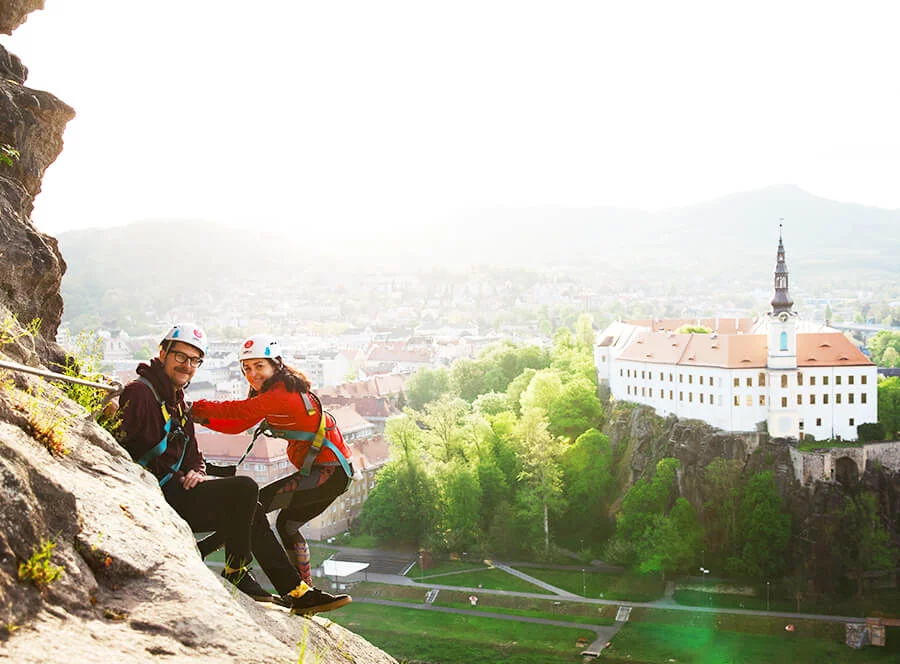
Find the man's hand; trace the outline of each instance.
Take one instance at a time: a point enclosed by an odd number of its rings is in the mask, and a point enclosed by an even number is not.
[[[185,490],[189,490],[198,484],[206,480],[206,476],[194,470],[190,470],[179,480]]]

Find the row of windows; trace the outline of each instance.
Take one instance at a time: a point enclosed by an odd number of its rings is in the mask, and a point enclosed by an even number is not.
[[[855,418],[849,418],[848,423],[850,427],[855,426]],[[816,418],[816,426],[818,427],[822,426],[822,418]],[[802,430],[804,428],[804,424],[801,420],[798,427]]]
[[[630,378],[653,379],[654,372],[650,370],[640,370],[640,377],[637,369],[620,369],[620,376]],[[698,375],[698,381],[700,385],[707,384],[711,386],[715,385],[715,376]],[[674,373],[658,372],[658,380],[665,383],[667,376],[669,382],[674,382]],[[756,386],[761,387],[766,387],[766,373],[761,372],[757,375]],[[685,375],[687,375],[687,384],[694,384],[694,375],[678,373],[678,382],[683,384]],[[798,386],[804,386],[804,372],[796,372],[796,381]],[[780,378],[781,387],[787,388],[789,380],[788,374],[782,374]],[[744,380],[746,387],[754,387],[753,376],[745,376]],[[810,375],[808,381],[809,386],[817,386],[817,376]],[[740,387],[741,377],[733,377],[733,387]],[[847,375],[847,384],[854,385],[856,376]],[[823,386],[829,385],[830,376],[821,376]],[[835,375],[835,385],[842,385],[842,375]],[[867,375],[859,376],[861,385],[867,384]]]
[[[715,401],[713,393],[708,395],[708,400],[704,393],[698,393],[698,402],[714,405]],[[640,397],[654,398],[654,388],[640,387]],[[744,405],[751,408],[754,404],[754,396],[749,394],[744,396]],[[638,388],[628,385],[625,390],[628,395],[638,396]],[[847,404],[856,404],[856,393],[847,393]],[[817,405],[817,395],[811,393],[808,397],[808,405]],[[666,400],[667,396],[666,390],[658,389],[656,393],[658,399]],[[766,395],[757,395],[758,406],[766,406]],[[834,395],[835,404],[843,404],[843,396],[840,392]],[[733,395],[733,406],[741,406],[741,395]],[[821,404],[829,404],[829,393],[821,394]],[[867,393],[863,392],[859,394],[861,404],[867,404]],[[781,397],[781,408],[788,408],[788,397]],[[797,394],[796,399],[797,405],[804,405],[803,395]],[[687,402],[693,403],[694,392],[687,392]],[[674,390],[668,390],[668,400],[674,400]],[[684,392],[678,391],[678,401],[684,401]],[[718,402],[721,406],[721,396]]]
[[[803,372],[796,372],[797,386],[804,386],[804,377]],[[788,388],[788,374],[782,374],[780,380],[782,388]],[[765,386],[765,374],[760,373],[758,380],[759,386]],[[856,376],[848,374],[847,379],[848,385],[854,385]],[[809,377],[809,386],[815,386],[817,377],[814,374]],[[829,385],[830,376],[826,375],[821,377],[823,386]],[[842,375],[835,375],[835,385],[842,385]],[[864,385],[867,384],[867,375],[860,375],[860,383]],[[736,376],[733,380],[734,387],[739,387],[740,383],[740,379]],[[746,387],[752,387],[752,381],[751,377],[746,377]]]

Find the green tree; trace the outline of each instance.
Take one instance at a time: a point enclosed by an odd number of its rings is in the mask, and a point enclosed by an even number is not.
[[[440,526],[439,530],[442,543],[446,550],[456,552],[465,551],[475,544],[478,536],[482,506],[482,492],[478,474],[469,464],[458,461],[445,466],[438,479],[440,488]]]
[[[857,597],[862,598],[864,590],[863,577],[865,572],[892,568],[897,558],[897,550],[892,546],[890,535],[880,518],[875,496],[870,493],[860,492],[845,502],[839,521],[841,536],[836,540],[838,556],[847,569],[857,579]]]
[[[675,499],[677,490],[676,475],[681,462],[674,458],[663,458],[657,464],[653,477],[649,479],[639,479],[626,493],[623,499],[621,509],[616,518],[616,526],[615,539],[620,542],[627,542],[629,545],[620,547],[631,554],[629,558],[618,561],[628,565],[639,564],[650,557],[653,551],[652,533]]]
[[[521,396],[520,401],[523,414],[530,409],[539,408],[546,414],[552,403],[562,392],[562,383],[558,374],[553,369],[544,369],[536,373]]]
[[[640,571],[644,573],[661,573],[664,577],[668,575],[688,572],[694,568],[703,542],[703,530],[696,512],[693,507],[686,498],[680,496],[666,516],[656,516],[654,527],[648,532],[648,554],[641,563]]]
[[[485,415],[496,415],[511,408],[507,395],[504,393],[492,391],[481,395],[474,401],[473,408],[475,411]]]
[[[450,372],[451,391],[469,403],[474,401],[478,396],[488,391],[485,387],[483,367],[476,361],[463,358],[453,363]]]
[[[607,536],[612,526],[609,514],[610,501],[613,497],[615,484],[612,472],[613,456],[608,436],[592,428],[584,432],[561,455],[561,465],[567,509],[556,530],[569,546],[581,545],[582,541],[592,544]]]
[[[426,404],[437,400],[442,396],[450,391],[450,375],[447,369],[443,368],[433,369],[421,368],[408,380],[404,388],[407,398],[408,405],[415,410],[422,410]]]
[[[723,560],[735,553],[736,537],[743,480],[742,462],[736,460],[717,458],[704,469],[703,474],[708,497],[704,504],[707,545],[712,557]]]
[[[596,384],[580,377],[566,382],[558,396],[549,404],[548,413],[550,431],[552,435],[564,437],[571,441],[593,427],[599,428],[602,424],[604,413],[602,405],[598,397]]]
[[[900,367],[900,353],[893,347],[887,347],[882,355],[880,366],[891,368]]]
[[[884,427],[885,434],[889,440],[896,440],[900,429],[900,378],[896,376],[880,380],[878,384],[878,415],[879,421]]]
[[[433,535],[438,518],[437,508],[439,493],[434,481],[428,476],[420,459],[403,460],[397,459],[386,464],[377,474],[377,482],[363,505],[360,520],[362,530],[384,540],[405,542],[419,546],[425,543]]]
[[[469,406],[464,400],[446,395],[442,399],[426,404],[424,413],[420,418],[425,427],[423,438],[427,448],[434,458],[444,462],[448,462],[455,459],[466,460],[466,452],[463,444],[464,434],[463,430],[464,419],[468,412]]]
[[[881,330],[868,340],[867,347],[871,354],[871,358],[874,363],[879,366],[888,366],[883,363],[883,356],[888,348],[892,348],[895,352],[900,353],[900,333],[887,330]]]
[[[519,449],[521,469],[518,479],[522,484],[518,492],[520,499],[531,514],[536,507],[541,511],[544,541],[544,553],[549,555],[550,535],[549,520],[550,510],[561,511],[564,505],[559,459],[563,451],[563,446],[550,435],[544,411],[538,408],[532,408],[524,411],[521,419],[516,428],[517,437],[520,443]]]
[[[739,533],[739,544],[740,558],[730,558],[726,566],[730,572],[747,576],[757,580],[762,580],[778,576],[784,569],[791,530],[791,519],[789,514],[783,511],[771,470],[750,476],[744,488],[741,503]]]
[[[575,326],[575,335],[576,343],[579,348],[584,349],[592,353],[595,343],[595,335],[593,327],[593,317],[588,314],[581,314],[578,319]]]
[[[527,368],[517,377],[510,383],[506,390],[507,398],[517,416],[521,413],[521,397],[529,385],[531,381],[537,373],[537,369]]]

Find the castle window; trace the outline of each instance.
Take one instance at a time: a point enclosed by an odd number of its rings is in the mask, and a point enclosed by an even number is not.
[[[761,406],[765,406],[766,402],[766,398],[765,395],[759,395],[759,405]]]
[[[673,374],[669,372],[668,377],[669,382],[674,382],[673,379]]]
[[[803,384],[803,376],[802,372],[798,372],[797,375],[797,384],[800,386],[804,385]]]
[[[862,394],[861,392],[861,403],[863,403],[863,404],[867,403],[867,393],[863,392]]]
[[[641,379],[645,379],[645,372],[643,369],[641,372]]]
[[[867,385],[867,377],[866,375],[862,375],[861,378],[861,384],[865,385],[866,383]]]
[[[783,388],[787,388],[788,386],[788,378],[786,374],[781,375],[781,387]]]
[[[748,394],[747,396],[746,394],[745,400],[746,406],[751,407],[752,407],[753,403],[753,399],[752,395]]]
[[[752,377],[748,376],[746,379],[746,386],[748,387],[752,387]]]
[[[735,406],[739,406],[740,404],[740,400],[738,395],[734,395],[733,400],[733,405]]]
[[[653,396],[653,387],[649,388],[649,395],[648,395],[651,399]]]
[[[809,401],[810,405],[815,405],[816,403],[816,395],[814,394],[810,394],[809,397]]]
[[[780,334],[780,351],[788,351],[788,345],[787,334],[784,330]]]
[[[815,386],[816,384],[816,376],[812,375],[809,379],[809,385],[811,386]]]
[[[689,392],[689,398],[688,400],[691,404],[693,400],[693,393],[691,392]]]
[[[835,403],[837,404],[841,404],[842,402],[842,397],[841,393],[836,393],[835,396]]]
[[[713,405],[714,401],[713,395],[712,392],[709,396],[709,404],[712,405]]]
[[[835,384],[837,385],[841,385],[842,383],[842,376],[838,375],[836,376],[835,377]]]
[[[681,391],[679,391],[679,401],[683,401],[683,392]]]
[[[679,374],[679,383],[683,383],[683,374]]]
[[[704,394],[702,393],[699,394],[699,399],[701,404],[704,403]]]
[[[626,387],[626,392],[629,396],[631,393],[631,386],[629,385],[627,386]]]
[[[645,388],[643,387],[641,387],[641,395],[642,397],[645,396]]]
[[[854,426],[855,422],[855,418],[849,418],[849,424],[850,426]]]
[[[829,395],[830,394],[827,393],[823,394],[823,404],[826,404],[826,406],[829,402]]]
[[[691,384],[693,383],[693,377],[694,376],[690,375],[688,377],[688,383]]]
[[[799,394],[797,396],[797,405],[802,405],[802,396],[803,395]]]
[[[758,375],[758,384],[760,387],[764,387],[766,383],[766,374],[762,372],[761,371]]]
[[[856,378],[852,375],[849,375],[848,378],[848,383],[851,385],[855,384],[854,383],[854,378]]]
[[[620,367],[620,377],[623,376],[623,371]]]
[[[822,422],[821,418],[816,418],[816,426],[821,426]]]
[[[848,403],[851,404],[855,403],[855,394],[851,392],[851,393],[848,394]]]
[[[733,386],[735,387],[739,387],[739,379],[738,377],[734,377],[733,382]]]
[[[823,376],[823,385],[829,385],[829,376],[825,375],[827,376]]]
[[[787,397],[782,397],[781,400],[781,407],[783,408],[787,408]]]
[[[702,385],[704,384],[704,376],[701,375],[699,378],[699,384]]]
[[[661,371],[659,375],[659,380],[662,381],[664,380],[664,375]]]

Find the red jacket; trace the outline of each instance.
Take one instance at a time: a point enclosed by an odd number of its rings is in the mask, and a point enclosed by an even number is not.
[[[294,431],[317,432],[321,415],[316,402],[312,400],[317,413],[309,416],[301,396],[297,393],[288,391],[281,381],[265,392],[243,400],[225,401],[199,400],[193,403],[192,414],[196,419],[209,420],[203,424],[216,431],[231,434],[241,433],[266,419],[272,428]],[[300,469],[310,445],[309,441],[287,440],[287,454],[294,466]],[[334,427],[326,438],[336,445],[346,459],[350,460],[352,455],[332,417],[326,413],[326,427]],[[337,465],[339,461],[331,449],[323,446],[315,465]]]

